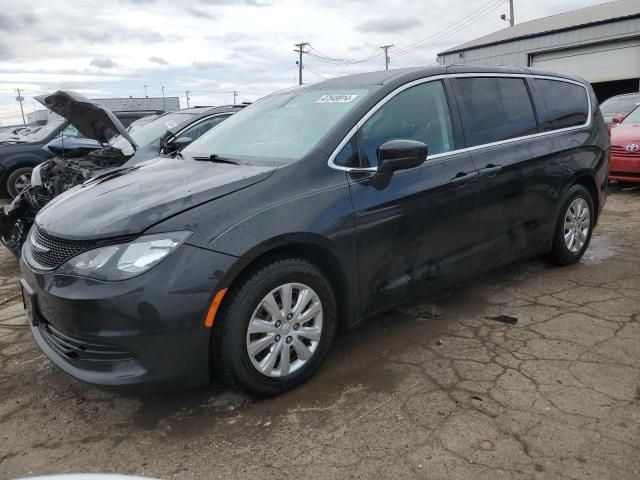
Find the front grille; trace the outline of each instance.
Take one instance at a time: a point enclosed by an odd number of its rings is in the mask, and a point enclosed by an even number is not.
[[[624,147],[612,145],[611,148],[611,152],[612,156],[627,158],[636,159],[640,160],[640,150],[633,151],[629,151]]]
[[[30,236],[28,245],[30,257],[37,264],[33,266],[43,269],[55,269],[70,259],[86,251],[103,246],[126,242],[132,240],[136,236],[131,236],[107,239],[93,240],[69,240],[51,236],[39,228],[34,227]]]
[[[36,227],[32,233],[29,247],[33,258],[40,266],[52,269],[58,267],[68,260],[81,253],[96,247],[99,243],[96,241],[82,241],[66,240],[51,236]]]
[[[109,345],[90,342],[80,339],[71,337],[62,333],[46,322],[42,322],[38,327],[42,336],[49,345],[58,353],[72,360],[99,361],[122,361],[136,359],[134,354],[119,347]]]

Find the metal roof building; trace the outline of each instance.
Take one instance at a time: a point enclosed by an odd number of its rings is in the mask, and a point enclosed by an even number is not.
[[[114,112],[131,111],[172,111],[180,109],[180,104],[179,97],[143,97],[139,98],[129,97],[123,98],[102,98],[93,100]]]
[[[518,24],[455,47],[438,54],[438,63],[445,65],[467,63],[482,64],[527,66],[580,76],[591,82],[601,101],[613,95],[640,91],[640,0],[619,0]]]

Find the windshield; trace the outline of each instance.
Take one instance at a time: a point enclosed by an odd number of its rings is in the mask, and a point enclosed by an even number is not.
[[[44,140],[54,131],[60,127],[64,122],[51,122],[43,126],[33,133],[24,136],[23,140],[27,142],[36,142]]]
[[[144,147],[163,137],[167,131],[181,126],[188,122],[190,119],[194,118],[194,114],[181,113],[176,112],[166,114],[142,126],[130,130],[129,134],[139,147]],[[109,142],[111,146],[120,150],[126,154],[132,148],[127,140],[119,134]]]
[[[640,104],[640,95],[626,95],[611,98],[602,103],[600,107],[602,114],[609,114],[626,113],[632,110]]]
[[[628,124],[639,123],[640,123],[640,107],[636,107],[630,114],[625,117],[622,123]]]
[[[183,156],[200,157],[208,157],[215,154],[221,157],[242,160],[250,164],[265,164],[280,163],[300,158],[309,152],[332,127],[347,113],[366,97],[368,89],[336,89],[294,90],[272,95],[239,112],[191,144],[182,151]]]

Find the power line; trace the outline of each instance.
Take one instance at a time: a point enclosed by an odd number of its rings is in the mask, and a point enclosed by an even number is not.
[[[311,69],[307,66],[305,66],[306,70],[310,72],[320,78],[324,80],[328,79],[327,78]]]
[[[470,26],[480,18],[483,18],[500,5],[504,4],[505,0],[489,0],[480,7],[461,19],[453,23],[447,27],[434,33],[427,37],[402,47],[396,47],[392,44],[381,46],[369,56],[358,58],[344,58],[332,57],[320,51],[312,45],[308,45],[309,48],[308,55],[313,58],[324,63],[336,66],[348,66],[375,60],[384,54],[385,62],[385,69],[388,69],[390,61],[389,51],[393,48],[394,56],[398,57],[408,55],[425,48],[450,36]]]
[[[218,94],[231,93],[235,90],[237,90],[241,87],[252,84],[281,75],[282,74],[297,68],[296,66],[292,67],[289,67],[281,71],[250,81],[245,83],[232,86],[224,90],[211,91],[205,90],[199,90],[190,93],[199,94],[205,93],[212,94]]]
[[[427,42],[431,42],[434,37],[441,36],[449,31],[457,28],[462,25],[466,26],[468,22],[476,19],[476,15],[488,8],[495,8],[504,2],[504,0],[489,0],[489,1],[465,17],[456,21],[447,27],[416,42],[414,42],[403,47],[398,47],[399,50],[407,50],[411,48],[419,46]]]
[[[379,58],[380,54],[379,48],[372,54],[366,57],[358,58],[337,58],[329,56],[321,52],[311,45],[309,45],[310,51],[307,53],[311,56],[317,59],[326,63],[336,64],[343,65],[349,65],[367,62]]]
[[[433,34],[423,39],[403,47],[398,47],[394,49],[397,53],[394,54],[398,56],[414,52],[434,44],[470,26],[504,3],[504,0],[491,0],[464,18]]]

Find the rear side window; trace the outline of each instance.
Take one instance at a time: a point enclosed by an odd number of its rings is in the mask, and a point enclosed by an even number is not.
[[[544,109],[540,113],[540,121],[543,131],[551,131],[586,124],[588,117],[588,103],[587,92],[584,87],[571,83],[561,81],[551,80],[535,79],[535,85],[543,104]]]
[[[362,125],[360,143],[363,160],[368,167],[378,166],[377,150],[384,143],[391,140],[403,139],[420,141],[427,144],[429,156],[450,151],[454,148],[452,125],[444,88],[440,81],[434,81],[415,86],[401,92],[392,98],[378,110]]]
[[[208,119],[201,122],[187,130],[179,135],[182,137],[188,137],[195,140],[207,132],[212,128],[226,119],[231,115],[220,115]]]
[[[534,111],[524,79],[518,78],[499,78],[482,77],[478,78],[461,78],[455,79],[458,103],[468,146],[476,146],[537,133],[537,126]]]

